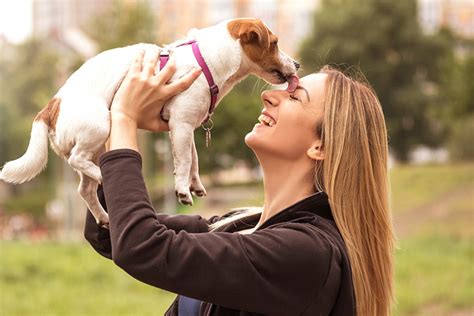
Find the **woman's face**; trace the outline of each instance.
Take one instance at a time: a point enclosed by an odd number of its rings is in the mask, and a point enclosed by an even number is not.
[[[270,122],[271,126],[261,123],[256,124],[251,132],[245,136],[245,142],[256,154],[260,158],[269,156],[290,160],[301,159],[302,155],[307,155],[307,151],[313,146],[317,146],[320,141],[316,135],[316,122],[322,119],[323,112],[322,105],[322,100],[324,92],[325,82],[327,75],[322,73],[316,73],[304,77],[300,79],[299,85],[295,92],[289,92],[285,90],[272,90],[264,91],[261,96],[264,107],[262,112],[267,114],[275,120]]]

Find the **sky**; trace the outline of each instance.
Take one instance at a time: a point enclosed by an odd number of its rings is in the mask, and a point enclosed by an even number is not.
[[[6,37],[10,41],[14,43],[18,43],[24,40],[31,32],[32,24],[31,26],[32,16],[32,4],[33,0],[0,0],[0,34]]]

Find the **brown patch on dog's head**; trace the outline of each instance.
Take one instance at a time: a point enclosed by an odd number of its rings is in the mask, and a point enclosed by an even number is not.
[[[227,29],[231,36],[235,40],[239,40],[242,50],[244,59],[247,59],[250,72],[262,78],[268,82],[275,84],[281,84],[287,81],[290,76],[295,74],[299,67],[299,64],[291,58],[279,50],[278,45],[278,38],[260,19],[243,18],[227,21]]]
[[[278,44],[278,37],[272,33],[270,29],[259,19],[242,18],[232,20],[226,25],[230,34],[235,40],[239,39],[244,52],[250,60],[259,65],[264,69],[280,69],[282,66],[279,56]]]
[[[55,128],[57,120],[59,114],[61,99],[56,97],[53,97],[49,102],[37,115],[34,120],[37,121],[41,120],[45,122],[49,127],[50,129],[55,130]]]

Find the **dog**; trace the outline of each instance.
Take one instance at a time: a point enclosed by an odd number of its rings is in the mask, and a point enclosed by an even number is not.
[[[0,179],[12,183],[22,183],[33,178],[46,167],[48,152],[48,138],[54,151],[60,156],[67,160],[69,164],[80,176],[78,191],[100,226],[108,228],[108,216],[100,204],[96,192],[98,186],[102,180],[100,169],[97,165],[99,156],[105,151],[105,143],[110,133],[110,108],[114,95],[139,51],[158,50],[160,54],[160,61],[156,71],[163,67],[170,52],[174,55],[176,62],[176,71],[170,81],[176,80],[199,65],[204,71],[189,89],[175,96],[164,106],[161,116],[168,123],[174,161],[175,189],[178,200],[183,204],[192,205],[192,192],[199,197],[207,194],[198,174],[198,158],[194,140],[194,130],[209,119],[215,107],[234,85],[252,73],[272,84],[292,83],[300,64],[278,49],[278,38],[260,19],[240,18],[225,21],[210,27],[190,30],[186,39],[167,45],[163,48],[156,45],[143,43],[105,51],[88,60],[71,75],[47,105],[37,114],[32,125],[30,142],[24,156],[5,164],[0,174]]]

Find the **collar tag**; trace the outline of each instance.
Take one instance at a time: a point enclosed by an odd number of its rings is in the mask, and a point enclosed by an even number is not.
[[[206,123],[202,123],[202,127],[205,131],[205,140],[206,148],[208,148],[211,142],[211,131],[213,127],[213,122],[211,118],[210,117]],[[210,126],[206,127],[205,124],[208,122],[210,122]]]

